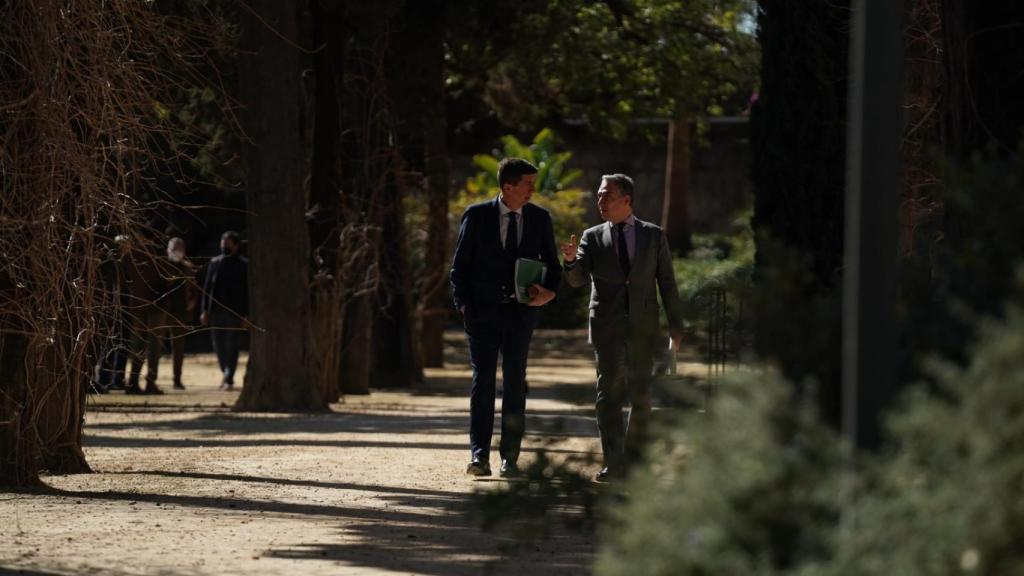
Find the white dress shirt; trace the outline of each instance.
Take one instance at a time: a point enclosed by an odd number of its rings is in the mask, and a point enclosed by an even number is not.
[[[499,197],[499,216],[500,240],[503,246],[506,239],[509,219],[508,214],[513,212],[517,214],[517,246],[521,243],[524,228],[523,223],[522,207],[514,211],[510,210]]]

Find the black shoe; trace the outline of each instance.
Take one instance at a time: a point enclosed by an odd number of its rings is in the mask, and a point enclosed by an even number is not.
[[[143,393],[147,395],[162,395],[166,393],[155,384],[148,384],[144,390]]]
[[[179,381],[175,381],[173,385],[173,389],[180,390],[185,390],[185,389],[184,385]]]
[[[475,476],[491,476],[491,471],[488,461],[478,456],[474,456],[469,464],[467,468],[467,474]]]
[[[520,470],[516,462],[509,459],[503,459],[500,467],[499,474],[502,477],[515,477],[520,475]]]
[[[140,386],[137,384],[125,388],[125,394],[130,395],[141,395],[145,393]]]

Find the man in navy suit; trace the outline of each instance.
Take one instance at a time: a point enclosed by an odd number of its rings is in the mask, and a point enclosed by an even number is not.
[[[547,211],[529,202],[534,190],[538,169],[526,160],[509,157],[498,164],[499,198],[469,206],[462,217],[450,275],[455,306],[463,316],[473,370],[470,431],[471,461],[466,472],[477,477],[490,475],[489,453],[493,428],[497,362],[499,351],[502,355],[503,390],[500,452],[502,477],[518,473],[517,461],[525,425],[526,367],[531,336],[538,319],[538,308],[553,300],[560,282],[560,266],[554,242],[552,219]],[[517,258],[538,259],[548,267],[543,284],[534,284],[530,290],[531,299],[528,304],[519,304],[514,295],[514,269]]]
[[[242,334],[250,326],[247,318],[249,301],[248,292],[247,259],[239,255],[241,244],[240,235],[232,230],[222,233],[220,245],[222,254],[213,258],[207,266],[202,293],[200,322],[202,326],[210,326],[213,345],[223,377],[220,389],[234,390],[234,375],[236,370]]]

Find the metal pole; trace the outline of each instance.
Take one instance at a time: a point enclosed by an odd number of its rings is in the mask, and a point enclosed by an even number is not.
[[[894,318],[898,244],[898,217],[901,186],[901,141],[902,137],[904,4],[897,0],[853,0],[848,109],[847,182],[845,211],[845,267],[843,281],[843,358],[842,378],[843,402],[842,425],[844,433],[857,447],[869,449],[877,448],[881,440],[879,414],[891,398],[896,380],[896,328]]]

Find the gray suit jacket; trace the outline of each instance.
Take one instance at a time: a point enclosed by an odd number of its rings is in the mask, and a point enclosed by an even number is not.
[[[576,260],[565,267],[565,279],[571,286],[580,287],[591,281],[592,289],[590,304],[590,341],[596,345],[614,338],[627,336],[621,332],[621,319],[625,318],[625,296],[629,294],[629,310],[628,329],[631,334],[653,336],[658,333],[659,309],[657,297],[659,293],[666,312],[669,325],[673,330],[682,331],[682,307],[673,271],[671,255],[663,230],[655,225],[636,218],[636,238],[635,251],[628,278],[621,270],[613,238],[613,226],[607,222],[584,231],[578,247]]]

